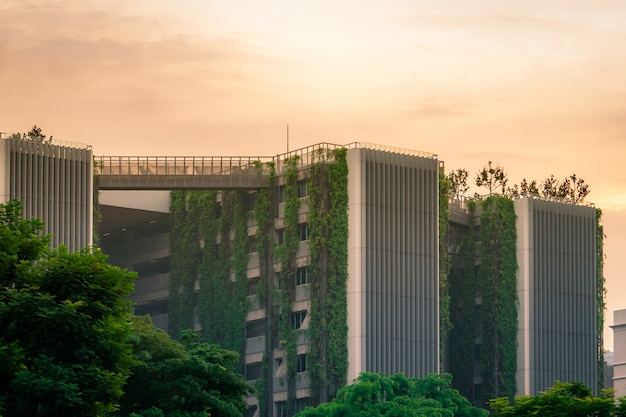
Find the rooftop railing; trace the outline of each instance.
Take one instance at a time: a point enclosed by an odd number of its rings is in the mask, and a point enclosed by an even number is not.
[[[0,139],[11,139],[15,138],[19,140],[39,142],[43,144],[48,144],[56,146],[71,148],[80,149],[92,149],[92,146],[87,144],[76,142],[67,141],[54,139],[45,139],[40,141],[35,139],[23,138],[22,137],[16,138],[17,134],[10,132],[0,132]]]
[[[97,173],[101,175],[166,175],[170,176],[219,175],[254,175],[263,174],[265,169],[263,162],[272,161],[272,157],[239,157],[233,156],[187,157],[176,156],[172,157],[164,156],[97,156],[95,160]]]

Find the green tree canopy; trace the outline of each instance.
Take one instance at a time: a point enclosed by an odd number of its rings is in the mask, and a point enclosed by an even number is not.
[[[106,257],[97,249],[87,249],[71,254],[64,248],[54,251],[47,251],[48,238],[42,234],[43,224],[37,220],[22,219],[21,203],[12,201],[0,207],[0,406],[6,415],[51,416],[83,415],[98,416],[114,410],[128,374],[132,360],[129,338],[130,303],[124,299],[131,292],[134,275],[106,263]]]
[[[0,394],[5,400],[4,407],[8,415],[52,416],[81,415],[102,415],[115,409],[132,362],[129,340],[130,329],[128,322],[131,313],[129,302],[123,298],[131,292],[134,275],[106,263],[106,257],[100,251],[87,249],[72,254],[62,248],[57,251],[52,251],[36,263],[21,263],[17,271],[17,278],[14,285],[0,287]]]
[[[489,402],[494,416],[501,417],[535,416],[550,417],[585,417],[589,416],[600,417],[611,417],[626,416],[626,403],[623,398],[615,402],[612,390],[605,390],[598,396],[592,395],[591,390],[582,383],[569,383],[557,382],[554,386],[535,396],[517,396],[512,403],[507,397],[494,399]]]
[[[121,403],[120,416],[187,416],[191,417],[212,415],[221,416],[240,416],[248,407],[243,397],[251,392],[251,388],[242,376],[234,372],[238,364],[238,354],[223,349],[218,346],[200,342],[199,334],[192,331],[183,331],[180,343],[172,339],[162,331],[154,328],[149,317],[135,317],[133,324],[133,350],[138,362],[133,368]]]
[[[22,219],[22,204],[17,200],[13,200],[5,204],[0,204],[0,286],[6,287],[18,285],[17,268],[23,263],[28,263],[40,257],[46,249],[49,242],[49,237],[43,235],[44,224],[38,219]]]
[[[474,406],[456,390],[451,388],[451,374],[432,374],[424,378],[408,378],[401,374],[395,374],[388,377],[381,373],[362,373],[353,384],[343,387],[332,402],[321,404],[314,408],[310,408],[297,414],[296,417],[357,416],[369,417],[386,416],[392,417],[427,416],[450,417],[456,416],[471,417],[488,417],[488,412]]]

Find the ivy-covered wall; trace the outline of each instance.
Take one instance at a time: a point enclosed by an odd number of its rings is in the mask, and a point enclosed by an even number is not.
[[[170,272],[169,333],[176,338],[182,330],[195,327],[193,322],[197,319],[205,341],[219,344],[227,349],[243,353],[246,341],[245,320],[248,309],[248,293],[247,270],[248,258],[247,209],[248,193],[244,191],[229,191],[220,194],[221,202],[217,201],[217,192],[172,191],[170,206],[171,223],[170,242]],[[196,281],[199,289],[196,293]]]
[[[514,396],[516,391],[517,344],[518,310],[517,296],[516,217],[512,199],[497,195],[493,195],[479,202],[472,202],[469,206],[473,218],[468,227],[456,226],[461,240],[462,263],[450,272],[451,309],[455,312],[451,316],[452,328],[450,335],[450,370],[455,377],[455,385],[463,395],[480,403],[501,396]],[[482,379],[480,391],[474,391],[475,364],[478,364]]]
[[[480,359],[483,366],[483,382],[481,396],[483,401],[503,396],[514,397],[516,390],[518,307],[517,294],[517,271],[518,267],[516,253],[516,217],[512,199],[494,194],[481,202],[482,212],[480,216],[480,263],[477,286],[481,297],[481,302],[478,320],[482,328],[482,342]]]
[[[182,329],[198,326],[207,342],[216,343],[241,353],[241,371],[245,372],[246,316],[250,309],[247,272],[251,245],[255,245],[259,261],[259,278],[254,294],[259,307],[265,309],[264,331],[265,351],[261,364],[260,377],[255,384],[261,417],[273,415],[274,371],[274,349],[282,351],[286,374],[279,379],[287,391],[286,414],[291,417],[296,411],[297,356],[298,341],[303,334],[309,345],[306,365],[310,383],[311,405],[330,400],[346,382],[348,362],[347,353],[347,303],[346,294],[348,221],[347,172],[346,149],[320,149],[315,163],[304,166],[297,156],[285,160],[281,179],[276,178],[274,164],[259,164],[259,170],[270,174],[270,186],[254,191],[175,191],[171,193],[170,276],[169,332],[176,337]],[[292,304],[295,300],[297,261],[303,214],[308,224],[310,256],[308,262],[310,303],[308,330],[296,329],[291,319]],[[309,196],[306,200],[301,198],[300,188],[303,181],[307,181]],[[278,190],[284,195],[284,213],[279,217]],[[248,229],[255,226],[257,232],[249,238]],[[280,233],[281,241],[275,238]]]
[[[449,333],[451,329],[450,304],[449,282],[450,264],[450,257],[448,251],[448,236],[447,236],[449,225],[449,194],[451,185],[445,174],[443,166],[441,165],[439,173],[439,301],[440,331],[440,372],[449,372],[448,355],[448,343]]]
[[[597,391],[599,394],[604,387],[605,366],[603,333],[604,325],[605,299],[606,291],[605,287],[604,268],[604,230],[601,223],[602,211],[596,208],[596,297],[597,319],[597,352],[598,356],[597,361]]]
[[[311,285],[311,303],[309,332],[310,356],[312,365],[309,371],[311,397],[314,405],[334,398],[339,388],[345,385],[348,366],[347,347],[347,297],[346,288],[348,247],[347,249],[348,223],[347,206],[348,202],[347,179],[348,171],[345,148],[318,154],[317,161],[311,168],[309,184],[309,215],[311,262],[310,269],[314,278]]]

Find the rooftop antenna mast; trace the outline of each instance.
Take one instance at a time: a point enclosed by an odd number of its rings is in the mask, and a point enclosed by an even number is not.
[[[287,134],[286,138],[287,142],[287,154],[289,151],[289,126],[287,123],[287,128],[286,132]]]

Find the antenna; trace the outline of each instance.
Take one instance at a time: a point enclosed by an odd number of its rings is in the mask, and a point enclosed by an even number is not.
[[[289,126],[287,123],[287,128],[286,132],[287,134],[286,138],[287,142],[287,154],[289,151]]]

